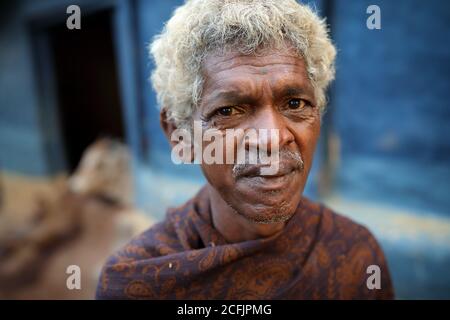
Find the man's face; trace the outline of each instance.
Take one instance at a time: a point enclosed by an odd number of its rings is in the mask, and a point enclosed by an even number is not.
[[[316,104],[313,89],[308,78],[304,62],[295,52],[287,51],[270,51],[262,55],[247,56],[236,53],[209,56],[203,65],[204,83],[201,104],[194,114],[193,120],[202,121],[204,128],[213,128],[225,133],[225,129],[277,129],[279,133],[278,143],[279,151],[279,171],[274,175],[264,176],[257,170],[252,170],[252,166],[247,166],[245,170],[237,170],[233,164],[202,164],[202,169],[209,183],[220,195],[224,201],[238,213],[254,222],[266,223],[286,221],[294,214],[300,200],[312,162],[314,150],[320,133],[320,113]],[[239,141],[235,140],[231,145],[225,143],[224,149],[232,148],[237,151]],[[275,143],[268,136],[268,148]],[[203,150],[210,143],[203,142]]]

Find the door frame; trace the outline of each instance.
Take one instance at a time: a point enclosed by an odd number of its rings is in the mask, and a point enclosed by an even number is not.
[[[68,16],[65,9],[72,4],[70,0],[51,0],[31,3],[27,8],[25,18],[32,55],[33,75],[36,95],[38,99],[40,128],[44,143],[44,148],[46,156],[47,174],[68,173],[68,163],[66,158],[61,126],[59,118],[56,82],[54,70],[53,59],[50,48],[50,40],[47,32],[48,28],[65,22]],[[130,148],[134,158],[140,159],[145,153],[144,147],[143,106],[140,99],[142,87],[139,80],[138,25],[136,10],[136,0],[86,0],[77,2],[81,10],[81,28],[83,28],[83,16],[103,10],[112,10],[112,30],[117,69],[119,94],[121,101],[125,142]]]

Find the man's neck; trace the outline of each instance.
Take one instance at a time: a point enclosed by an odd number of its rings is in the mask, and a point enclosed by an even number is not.
[[[250,240],[269,237],[279,232],[284,228],[285,222],[272,223],[268,224],[263,224],[250,221],[241,215],[228,205],[211,185],[208,184],[208,191],[210,196],[212,224],[219,231],[228,243],[235,243]]]

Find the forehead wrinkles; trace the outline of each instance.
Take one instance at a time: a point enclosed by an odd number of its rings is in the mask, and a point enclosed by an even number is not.
[[[221,88],[228,89],[238,89],[245,92],[262,90],[262,85],[268,85],[274,89],[282,86],[287,83],[291,85],[299,85],[307,91],[313,92],[311,83],[308,77],[303,59],[296,56],[281,54],[275,54],[263,56],[245,56],[234,54],[233,55],[215,56],[211,56],[205,61],[204,72],[205,79],[204,86],[204,94],[211,93],[211,91],[220,91]],[[247,77],[252,74],[252,77]]]
[[[202,68],[203,73],[207,75],[235,69],[235,68],[244,67],[256,70],[278,65],[285,66],[297,67],[301,69],[305,69],[303,59],[295,55],[274,53],[269,55],[259,56],[251,55],[229,54],[221,56],[213,55],[206,58]]]

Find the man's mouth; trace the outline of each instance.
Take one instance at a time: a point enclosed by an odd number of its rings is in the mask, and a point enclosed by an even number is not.
[[[281,150],[279,160],[278,162],[269,164],[238,164],[233,167],[233,174],[236,180],[244,183],[254,188],[273,191],[274,190],[286,188],[298,172],[303,172],[304,164],[300,154],[285,150]],[[267,170],[261,170],[268,167],[273,166],[277,168],[276,172],[267,175]]]
[[[242,182],[252,187],[252,188],[259,189],[263,191],[274,191],[286,189],[287,187],[295,176],[295,175],[299,173],[297,169],[293,168],[293,169],[285,171],[280,171],[273,175],[262,175],[258,174],[250,175],[246,175],[239,178],[240,182]]]
[[[278,170],[273,174],[264,174],[261,169],[265,166],[259,165],[247,165],[241,166],[237,173],[236,177],[237,181],[246,184],[252,188],[261,190],[262,191],[280,191],[287,188],[295,176],[297,174],[303,170],[303,163],[292,161],[282,161],[278,163]]]
[[[278,169],[276,173],[272,174],[264,174],[262,168],[269,166],[257,165],[253,165],[251,166],[247,165],[240,168],[236,178],[247,177],[245,178],[260,177],[273,178],[285,176],[286,175],[297,169],[297,166],[291,163],[278,163],[277,165]]]

